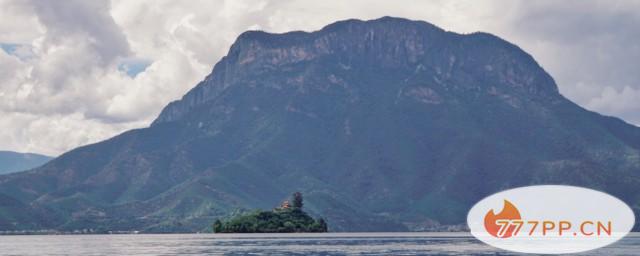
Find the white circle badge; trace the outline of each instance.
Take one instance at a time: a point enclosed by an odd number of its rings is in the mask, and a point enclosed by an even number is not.
[[[629,206],[617,198],[599,191],[580,187],[557,185],[540,185],[523,187],[502,191],[485,198],[472,207],[467,217],[467,221],[472,235],[486,244],[499,248],[516,252],[550,254],[582,252],[602,247],[611,244],[627,235],[633,228],[635,221],[634,213]]]

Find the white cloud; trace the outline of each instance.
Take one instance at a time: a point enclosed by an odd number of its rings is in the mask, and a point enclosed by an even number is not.
[[[532,54],[558,81],[561,92],[587,108],[623,118],[630,122],[640,123],[639,108],[640,73],[636,72],[640,55],[640,48],[637,44],[640,2],[634,1],[465,1],[374,1],[364,0],[342,1],[260,0],[204,0],[182,1],[159,0],[67,1],[20,1],[0,0],[0,44],[16,44],[21,47],[10,55],[0,50],[0,127],[4,128],[0,140],[0,149],[58,154],[77,146],[102,140],[128,129],[148,125],[168,102],[179,98],[211,71],[213,65],[225,54],[237,35],[248,29],[260,29],[272,32],[283,32],[293,30],[317,30],[334,21],[351,18],[370,19],[386,16],[396,16],[428,21],[445,29],[463,33],[482,31],[494,33],[519,45]],[[126,69],[139,62],[144,64],[133,71]]]
[[[5,43],[30,43],[34,39],[44,32],[43,29],[38,22],[37,17],[31,14],[30,8],[10,2],[12,0],[0,0],[0,17],[2,17],[2,22],[0,22],[0,42]]]
[[[587,107],[591,109],[598,109],[600,113],[608,115],[617,116],[621,117],[633,123],[640,124],[640,89],[630,87],[626,86],[621,89],[617,89],[613,87],[607,86],[602,89],[600,94],[588,100]]]
[[[89,48],[90,52],[96,54],[101,64],[108,64],[116,58],[126,56],[130,54],[129,44],[121,30],[115,23],[110,14],[110,2],[106,1],[90,1],[76,0],[54,1],[41,1],[36,0],[27,2],[40,22],[45,27],[44,44],[46,49],[50,45],[73,45],[78,42]]]
[[[67,114],[37,115],[25,113],[9,112],[0,111],[0,127],[19,127],[9,132],[4,132],[0,133],[0,141],[2,141],[3,147],[14,149],[21,152],[40,152],[52,155],[69,150],[69,145],[84,145],[98,141],[111,136],[116,133],[129,128],[130,124],[121,124],[105,125],[100,121],[93,119],[89,119],[79,113]],[[140,126],[145,124],[139,123],[132,126]]]

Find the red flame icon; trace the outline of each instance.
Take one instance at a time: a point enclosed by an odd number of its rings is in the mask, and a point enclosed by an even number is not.
[[[500,225],[498,222],[504,223],[513,220],[521,220],[521,216],[519,211],[516,206],[507,200],[504,200],[504,204],[503,208],[501,212],[497,214],[494,213],[493,209],[488,212],[485,216],[484,221],[485,228],[488,233],[495,237],[500,238],[506,238],[511,237],[516,229],[516,226],[512,225]]]

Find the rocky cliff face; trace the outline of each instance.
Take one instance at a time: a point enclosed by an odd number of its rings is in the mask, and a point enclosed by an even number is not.
[[[506,188],[531,184],[574,184],[608,191],[638,208],[640,201],[640,129],[615,119],[584,110],[560,95],[553,80],[531,57],[516,46],[485,32],[463,35],[447,32],[428,23],[388,17],[369,21],[350,20],[338,22],[315,32],[294,32],[279,34],[252,31],[243,33],[205,79],[180,100],[169,104],[149,128],[130,131],[103,142],[73,150],[42,167],[23,174],[0,177],[0,229],[41,228],[71,229],[93,227],[107,230],[192,231],[206,227],[215,218],[227,216],[236,209],[270,208],[293,191],[303,191],[310,212],[327,217],[333,231],[376,231],[423,230],[464,223],[467,209],[482,197]]]

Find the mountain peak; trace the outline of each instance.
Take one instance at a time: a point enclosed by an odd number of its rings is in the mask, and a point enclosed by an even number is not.
[[[458,90],[490,90],[495,93],[496,88],[501,88],[502,94],[508,93],[512,98],[516,94],[529,94],[536,98],[556,98],[560,96],[554,81],[535,61],[532,57],[516,46],[490,34],[478,33],[463,35],[445,31],[427,22],[390,17],[383,17],[378,19],[366,21],[353,19],[336,22],[314,32],[297,31],[277,34],[260,31],[249,31],[242,33],[231,47],[228,53],[214,68],[212,73],[179,101],[172,103],[165,108],[154,124],[171,121],[179,119],[195,107],[214,99],[229,87],[260,83],[261,76],[267,76],[277,80],[275,76],[281,76],[280,86],[286,86],[294,75],[288,71],[302,68],[297,75],[312,74],[309,68],[323,63],[324,67],[339,70],[347,68],[359,72],[392,72],[407,79],[427,79],[436,84]],[[456,85],[448,84],[461,79],[466,81]]]
[[[432,24],[422,21],[417,21],[401,18],[386,16],[377,19],[365,21],[357,19],[350,19],[336,22],[328,25],[319,30],[311,32],[299,31],[294,31],[283,33],[274,33],[258,30],[252,30],[244,32],[239,36],[233,45],[241,45],[256,42],[266,46],[282,48],[306,42],[303,40],[322,40],[326,37],[332,37],[334,38],[347,36],[350,34],[357,34],[350,37],[363,37],[367,40],[384,39],[387,35],[402,36],[399,38],[392,38],[397,40],[402,41],[405,36],[409,36],[421,33],[423,35],[430,32],[437,32],[441,33],[445,31]],[[374,36],[378,33],[378,37]]]
[[[384,16],[379,18],[370,20],[350,19],[335,22],[324,27],[319,31],[334,31],[344,29],[348,29],[348,27],[353,27],[357,26],[373,28],[396,28],[403,27],[415,29],[421,29],[436,30],[445,31],[440,28],[432,24],[425,21],[416,20],[412,20],[404,18],[395,17],[389,16]]]
[[[425,21],[409,20],[409,19],[385,16],[380,18],[371,20],[349,19],[335,22],[325,26],[321,29],[313,32],[297,31],[293,31],[282,33],[272,33],[260,30],[252,30],[246,31],[240,34],[237,39],[236,42],[247,40],[252,41],[265,41],[276,40],[281,37],[287,39],[298,37],[299,38],[307,36],[329,33],[342,32],[354,32],[355,29],[359,28],[363,28],[371,30],[396,29],[403,27],[408,29],[425,30],[430,30],[445,31],[440,28],[432,24]]]

